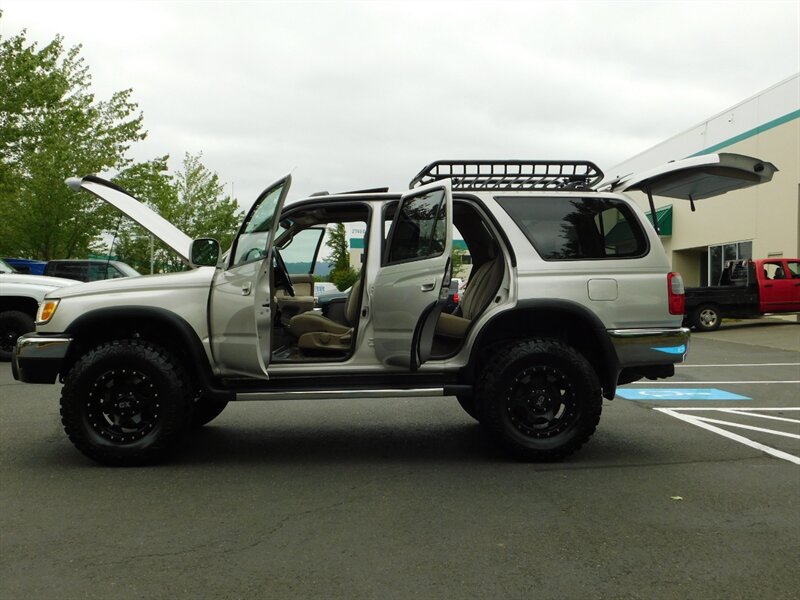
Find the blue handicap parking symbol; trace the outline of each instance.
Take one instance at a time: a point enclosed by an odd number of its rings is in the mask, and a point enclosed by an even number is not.
[[[699,401],[706,400],[710,401],[715,400],[750,400],[751,398],[718,389],[710,388],[686,388],[680,389],[668,388],[621,388],[617,390],[617,396],[631,400],[656,401],[674,401],[678,400]]]

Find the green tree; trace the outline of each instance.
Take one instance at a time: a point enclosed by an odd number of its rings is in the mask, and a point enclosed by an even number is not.
[[[66,177],[122,168],[129,162],[125,155],[131,143],[144,138],[141,113],[136,114],[137,105],[132,102],[130,89],[114,93],[109,100],[97,101],[89,89],[91,79],[88,67],[80,56],[80,45],[65,50],[61,36],[41,48],[27,40],[26,31],[12,37],[0,37],[0,254],[43,259],[85,256],[99,232],[109,225],[110,211],[88,194],[77,194],[63,185]]]
[[[224,187],[216,173],[207,169],[201,162],[202,154],[193,155],[186,153],[181,170],[172,176],[168,172],[168,156],[160,157],[144,163],[138,163],[122,171],[114,181],[150,207],[190,237],[209,236],[219,240],[224,251],[229,247],[243,216],[236,202],[224,193]],[[128,219],[119,228],[115,254],[142,272],[150,272],[152,259],[154,272],[168,272],[184,269],[185,265],[176,254],[157,240],[153,241],[151,255],[151,238],[149,233]]]
[[[335,284],[341,292],[352,286],[358,278],[359,274],[350,264],[350,257],[345,226],[342,222],[333,227],[328,229],[328,238],[326,245],[330,248],[331,252],[329,256],[325,258],[331,268],[330,277],[330,281]]]

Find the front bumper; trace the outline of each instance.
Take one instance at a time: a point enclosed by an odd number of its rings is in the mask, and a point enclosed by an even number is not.
[[[622,368],[656,365],[668,365],[683,362],[688,351],[690,332],[689,328],[680,327],[665,329],[631,329],[609,330],[609,334],[620,364]]]
[[[71,336],[64,334],[47,334],[29,333],[20,337],[17,341],[12,360],[12,374],[16,380],[27,383],[54,383],[60,371],[72,340]]]

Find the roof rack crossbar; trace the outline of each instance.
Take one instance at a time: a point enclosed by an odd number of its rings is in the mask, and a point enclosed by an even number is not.
[[[440,160],[427,165],[410,181],[409,189],[444,179],[451,179],[453,189],[464,190],[495,190],[500,191],[561,189],[565,188],[588,189],[600,182],[604,176],[602,172],[594,163],[586,161],[501,160]]]

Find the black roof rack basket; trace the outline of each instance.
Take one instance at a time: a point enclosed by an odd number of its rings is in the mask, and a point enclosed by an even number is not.
[[[501,191],[573,189],[590,189],[602,180],[604,176],[602,172],[594,163],[587,161],[502,160],[440,160],[432,163],[423,168],[410,182],[409,189],[422,185],[444,179],[451,179],[453,188],[457,190],[482,191],[486,190]]]

